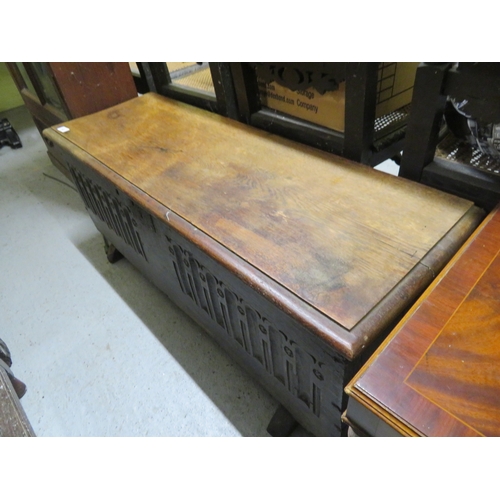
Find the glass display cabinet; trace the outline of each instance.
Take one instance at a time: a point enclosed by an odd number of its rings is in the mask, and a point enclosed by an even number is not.
[[[12,62],[6,64],[21,95],[40,133],[46,128],[65,121],[87,115],[117,104],[137,96],[137,90],[128,63],[88,63]],[[66,176],[68,170],[62,165],[57,165]]]

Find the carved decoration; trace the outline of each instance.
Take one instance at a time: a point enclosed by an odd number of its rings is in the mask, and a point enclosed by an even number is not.
[[[332,381],[340,375],[332,360],[322,361],[316,356],[308,352],[287,334],[276,327],[255,308],[250,306],[246,301],[210,272],[193,257],[191,253],[176,244],[167,236],[170,253],[181,290],[186,295],[215,322],[249,355],[259,362],[268,374],[276,379],[292,394],[300,400],[318,417],[335,419],[334,415],[341,412],[337,401],[338,397],[334,390],[337,384]]]
[[[293,91],[301,90],[305,90],[312,87],[321,95],[328,91],[334,91],[338,89],[339,83],[345,80],[346,70],[346,63],[249,63],[256,72],[257,76],[267,83],[275,82]]]
[[[125,206],[116,198],[69,165],[68,167],[78,191],[87,208],[91,211],[112,230],[139,254],[147,260],[139,233],[136,230],[137,223],[129,208]]]

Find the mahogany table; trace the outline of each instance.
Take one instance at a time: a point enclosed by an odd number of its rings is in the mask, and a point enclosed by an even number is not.
[[[350,398],[345,418],[359,434],[375,436],[401,435],[406,436],[500,436],[500,210],[498,206],[487,218],[462,249],[452,260],[400,323],[346,388]]]
[[[209,112],[150,93],[104,111],[44,130],[51,155],[69,169],[91,218],[105,239],[212,335],[219,344],[248,371],[306,428],[316,435],[337,436],[343,434],[341,415],[346,405],[345,384],[485,216],[472,203],[293,142]]]

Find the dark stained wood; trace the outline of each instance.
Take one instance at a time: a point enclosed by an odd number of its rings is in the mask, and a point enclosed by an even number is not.
[[[435,157],[434,161],[430,162],[423,171],[421,182],[425,184],[465,198],[475,202],[476,205],[490,212],[497,205],[500,199],[500,184],[498,176],[493,176],[478,169],[474,169],[469,166],[456,162],[447,160],[443,158]]]
[[[378,63],[361,63],[347,63],[346,76],[345,117],[345,140],[343,150],[343,156],[368,165],[372,154],[371,146],[373,145],[377,97]]]
[[[340,416],[346,405],[345,384],[478,224],[484,215],[470,203],[274,136],[226,118],[151,93],[105,111],[65,123],[69,131],[55,127],[44,131],[52,156],[68,168],[93,221],[106,240],[200,324],[291,413],[302,426],[317,435],[334,436],[342,434]]]
[[[404,435],[441,436],[500,436],[500,343],[499,339],[500,327],[500,211],[497,207],[440,275],[349,385],[347,391],[353,399],[360,402],[376,416]]]
[[[423,167],[433,159],[438,140],[438,134],[441,124],[442,113],[446,103],[446,96],[441,94],[447,70],[449,69],[451,63],[431,64],[422,63],[417,69],[412,101],[414,103],[406,133],[403,156],[400,168],[400,176],[417,181],[421,178]]]

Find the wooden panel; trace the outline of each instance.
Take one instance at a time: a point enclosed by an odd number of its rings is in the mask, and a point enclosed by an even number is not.
[[[49,64],[60,93],[71,117],[76,118],[110,107],[137,96],[137,92],[131,71],[128,63],[115,63],[111,62],[95,63],[81,63],[59,62]]]
[[[291,142],[210,113],[152,94],[148,94],[95,116],[67,123],[71,130],[63,136],[199,229],[203,231],[314,307],[348,329],[353,328],[403,279],[471,207],[471,203],[370,169],[326,153]]]
[[[359,375],[349,384],[347,391],[382,419],[406,435],[445,436],[500,436],[500,341],[498,335],[500,328],[500,296],[499,292],[500,274],[500,211],[496,208],[464,249],[453,260],[366,365]]]

